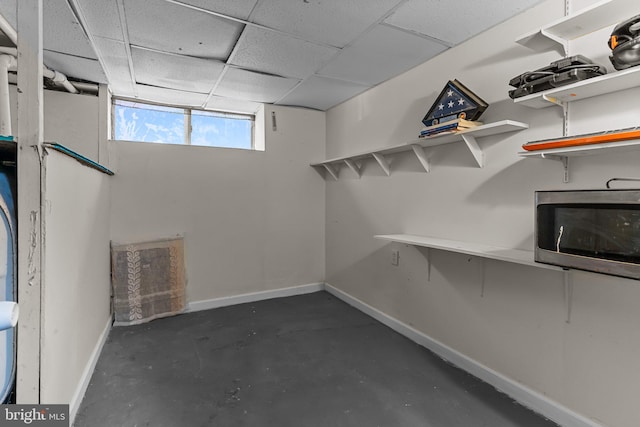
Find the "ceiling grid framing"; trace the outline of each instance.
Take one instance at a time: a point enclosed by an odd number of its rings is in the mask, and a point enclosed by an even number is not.
[[[58,38],[52,46],[64,46],[64,55],[50,52],[49,59],[62,67],[76,71],[66,73],[71,79],[101,75],[109,84],[114,96],[153,102],[175,98],[175,105],[197,102],[201,108],[208,109],[227,104],[254,111],[261,102],[326,110],[426,61],[469,38],[533,6],[542,0],[464,0],[425,6],[424,0],[314,0],[240,0],[232,2],[221,0],[65,0],[46,3],[52,13],[45,25],[60,26],[44,32]],[[88,47],[95,52],[93,62],[98,69],[91,69],[84,50],[66,52],[73,44]],[[18,0],[2,0],[0,12],[11,20]],[[460,33],[444,19],[452,14],[462,20],[465,28]],[[218,65],[211,64],[210,83],[206,82],[207,61],[216,60]],[[151,63],[145,61],[155,55],[140,53],[144,51],[159,53]],[[72,16],[62,8],[70,8]]]
[[[123,39],[128,61],[129,69],[131,80],[132,93],[134,97],[138,98],[138,92],[136,86],[136,80],[135,73],[132,56],[131,47],[129,36],[126,16],[125,11],[124,0],[115,0],[117,3],[118,10],[120,22],[122,30]]]
[[[409,0],[400,0],[396,5],[385,13],[379,20],[372,24],[363,32],[350,41],[344,46],[340,48],[334,54],[326,63],[318,68],[311,74],[302,79],[299,83],[276,102],[277,104],[283,101],[310,78],[315,76],[318,77],[327,77],[332,78],[329,76],[324,76],[318,73],[341,54],[340,53],[350,46],[365,34],[372,30],[372,28],[381,23],[389,16],[395,12],[398,8]],[[341,80],[356,85],[360,85],[361,83],[344,79],[339,79]],[[260,2],[265,0],[258,0],[257,7]]]

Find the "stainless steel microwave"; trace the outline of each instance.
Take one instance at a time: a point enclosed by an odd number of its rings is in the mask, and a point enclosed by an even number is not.
[[[535,195],[535,261],[565,267],[636,279],[640,279],[640,190],[632,189],[537,191]]]

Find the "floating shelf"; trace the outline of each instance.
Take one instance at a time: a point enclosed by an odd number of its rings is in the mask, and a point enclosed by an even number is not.
[[[443,134],[427,138],[413,140],[402,144],[331,159],[311,164],[312,167],[323,169],[337,181],[340,169],[344,164],[360,178],[362,166],[360,162],[366,159],[374,158],[386,175],[390,175],[391,171],[386,156],[400,152],[413,151],[426,172],[430,171],[431,166],[424,149],[440,145],[459,142],[464,142],[472,154],[479,167],[484,167],[484,155],[475,138],[494,135],[527,129],[529,124],[510,120],[504,120],[498,122],[486,124],[457,133]]]
[[[622,90],[640,86],[640,66],[639,66],[577,82],[573,84],[537,93],[514,99],[515,103],[538,109],[573,101],[581,100]]]
[[[572,40],[608,26],[625,20],[632,16],[639,11],[637,0],[603,0],[564,18],[559,19],[540,29],[526,34],[518,38],[516,42],[533,50],[541,52],[555,50],[564,56],[568,56],[568,42]]]
[[[394,234],[392,235],[375,235],[374,238],[417,246],[442,250],[513,263],[558,271],[563,271],[563,268],[551,265],[534,262],[534,253],[530,251],[498,247],[474,243],[463,242],[438,238],[422,236],[403,234]]]

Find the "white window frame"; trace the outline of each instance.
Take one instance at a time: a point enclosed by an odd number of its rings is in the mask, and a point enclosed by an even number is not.
[[[114,141],[129,141],[127,140],[116,139],[116,123],[117,119],[115,110],[118,101],[129,102],[143,106],[154,106],[181,109],[184,115],[184,140],[182,144],[164,143],[161,144],[180,145],[191,145],[192,127],[192,112],[196,111],[205,113],[205,115],[210,115],[226,117],[242,117],[248,119],[251,124],[251,148],[230,147],[213,145],[194,145],[194,146],[210,148],[225,148],[249,151],[256,151],[256,115],[243,113],[234,113],[216,110],[208,110],[189,107],[178,106],[152,102],[113,97],[111,105],[111,133]],[[156,142],[142,141],[134,141],[133,142],[138,142],[156,144]]]

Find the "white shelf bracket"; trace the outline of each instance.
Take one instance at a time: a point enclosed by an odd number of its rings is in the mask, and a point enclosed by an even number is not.
[[[542,94],[542,98],[546,101],[557,106],[561,107],[563,111],[563,115],[566,115],[567,106],[567,102],[560,101],[556,98],[548,95],[546,94]]]
[[[333,165],[327,163],[323,163],[323,165],[327,172],[337,181],[338,179],[338,170],[332,166]]]
[[[414,153],[418,159],[425,170],[426,172],[430,172],[430,163],[428,158],[423,147],[417,144],[412,144],[411,147],[412,148]]]
[[[570,323],[571,321],[572,308],[573,290],[573,282],[571,279],[570,269],[566,269],[563,271],[564,291],[564,298],[566,313],[566,323]]]
[[[349,159],[345,159],[344,161],[345,163],[358,177],[359,179],[361,176],[361,170],[358,166],[354,160]]]
[[[390,166],[386,158],[382,154],[378,153],[372,153],[373,156],[376,160],[387,176],[390,176]]]
[[[569,157],[567,156],[549,155],[545,155],[544,153],[540,155],[542,158],[547,159],[557,160],[561,162],[562,163],[563,171],[563,183],[569,183],[570,179],[569,166]]]
[[[460,134],[460,135],[464,141],[474,158],[479,167],[482,168],[484,164],[484,154],[482,150],[479,146],[474,136],[464,134]]]
[[[541,29],[540,34],[554,42],[554,49],[559,53],[564,56],[568,56],[568,41],[555,35],[551,33],[545,29]]]

